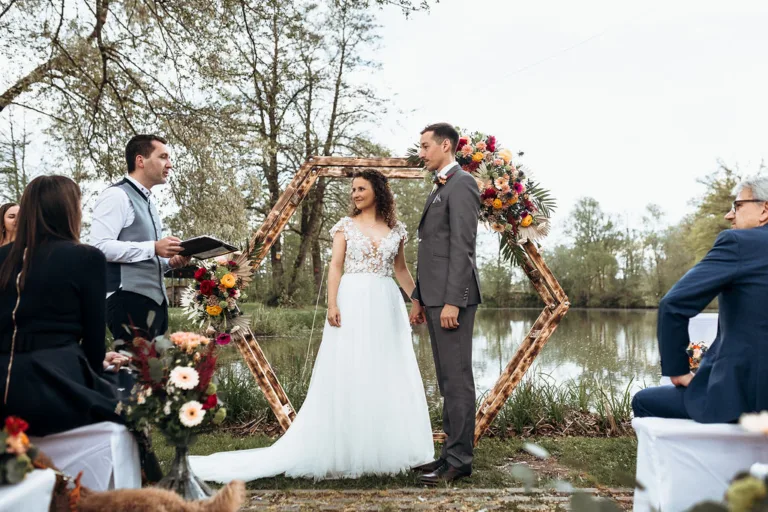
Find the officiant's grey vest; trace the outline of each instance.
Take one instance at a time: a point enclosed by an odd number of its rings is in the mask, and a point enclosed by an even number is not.
[[[163,279],[162,266],[158,255],[150,259],[133,263],[119,263],[109,262],[107,272],[107,292],[114,292],[119,289],[143,295],[153,300],[159,305],[168,300]],[[161,225],[159,216],[154,204],[132,183],[127,178],[112,186],[120,188],[126,193],[132,205],[134,212],[134,220],[131,225],[122,229],[116,240],[136,242],[156,241],[161,238]]]

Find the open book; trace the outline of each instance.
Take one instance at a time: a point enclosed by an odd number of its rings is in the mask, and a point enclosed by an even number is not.
[[[179,254],[183,256],[191,256],[200,259],[206,259],[234,252],[238,249],[232,245],[217,239],[213,237],[204,235],[192,238],[182,241],[181,245],[184,250]]]

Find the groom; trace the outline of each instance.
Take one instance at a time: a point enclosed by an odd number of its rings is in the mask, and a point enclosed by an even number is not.
[[[410,316],[412,323],[427,323],[430,335],[439,389],[444,399],[443,410],[443,429],[447,436],[441,455],[437,460],[413,469],[422,472],[421,482],[430,485],[456,480],[470,475],[472,470],[475,417],[475,390],[472,369],[472,336],[475,313],[481,300],[475,257],[480,200],[478,187],[474,178],[456,163],[455,156],[459,135],[451,124],[438,123],[426,127],[421,133],[419,154],[427,169],[435,174],[435,186],[426,201],[418,232],[419,241],[416,286],[412,295],[413,305]]]

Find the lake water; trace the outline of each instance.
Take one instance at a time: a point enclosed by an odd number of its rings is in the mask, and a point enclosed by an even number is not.
[[[649,385],[658,384],[660,378],[659,357],[656,338],[656,310],[584,310],[572,309],[567,313],[526,376],[563,382],[568,380],[594,379],[619,391],[629,386],[633,391]],[[493,386],[539,314],[540,309],[479,309],[476,318],[473,343],[473,368],[478,396]],[[314,332],[311,347],[308,337],[259,339],[262,348],[277,371],[285,364],[297,364],[297,360],[304,361],[308,352],[312,361],[322,336],[322,326]],[[421,369],[428,395],[434,396],[437,391],[429,336],[425,326],[417,326],[413,333],[413,346]]]

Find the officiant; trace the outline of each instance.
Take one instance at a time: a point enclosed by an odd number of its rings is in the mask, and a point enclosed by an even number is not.
[[[107,260],[107,325],[115,340],[131,340],[136,334],[152,338],[166,332],[168,325],[168,299],[163,278],[166,269],[186,266],[191,259],[180,255],[183,249],[179,238],[171,236],[162,237],[162,223],[151,191],[155,186],[166,184],[172,165],[166,139],[159,136],[140,134],[130,139],[125,150],[127,176],[101,193],[94,207],[91,231],[91,244],[103,252]],[[155,313],[152,322],[148,323],[150,312]]]

